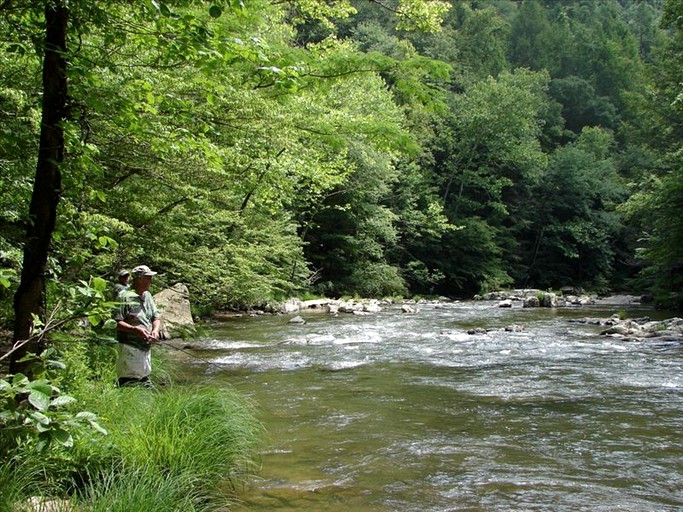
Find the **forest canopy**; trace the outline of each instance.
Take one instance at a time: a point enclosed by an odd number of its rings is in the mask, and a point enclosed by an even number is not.
[[[650,294],[660,303],[680,308],[683,279],[683,25],[683,0],[509,0],[287,1],[14,1],[0,2],[0,297],[2,322],[26,334],[31,324],[67,298],[74,285],[112,279],[120,269],[144,263],[160,271],[157,287],[187,282],[197,311],[269,304],[297,294],[384,296],[444,295],[458,297],[506,286],[624,290]]]

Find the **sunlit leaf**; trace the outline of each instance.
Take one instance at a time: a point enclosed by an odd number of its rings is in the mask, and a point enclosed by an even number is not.
[[[31,404],[40,411],[47,411],[50,405],[50,395],[41,392],[34,389],[29,395],[28,399]]]
[[[64,395],[62,395],[52,400],[51,405],[51,406],[55,407],[59,407],[65,405],[76,402],[76,399],[70,396]]]

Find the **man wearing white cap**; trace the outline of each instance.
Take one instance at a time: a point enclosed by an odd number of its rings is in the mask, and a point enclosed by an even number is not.
[[[119,386],[130,384],[137,384],[150,385],[149,376],[151,372],[151,343],[159,339],[160,317],[150,291],[153,276],[158,274],[145,265],[139,265],[132,270],[133,282],[131,288],[122,292],[117,299],[122,303],[114,317],[117,322],[118,358],[116,366]]]

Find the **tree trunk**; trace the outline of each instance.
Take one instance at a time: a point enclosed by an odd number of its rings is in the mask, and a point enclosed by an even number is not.
[[[29,214],[29,221],[24,249],[21,281],[14,298],[15,323],[13,340],[17,342],[30,338],[34,314],[44,318],[45,311],[45,274],[52,235],[55,227],[57,207],[61,192],[61,177],[60,166],[64,158],[64,130],[62,124],[66,117],[67,100],[66,53],[66,39],[68,10],[63,0],[46,1],[45,14],[46,25],[43,70],[43,96],[40,144]],[[31,374],[31,361],[19,361],[28,353],[39,354],[44,348],[44,340],[36,339],[24,344],[12,354],[9,372]]]

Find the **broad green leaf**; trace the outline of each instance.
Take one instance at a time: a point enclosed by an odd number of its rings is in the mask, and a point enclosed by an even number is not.
[[[54,440],[55,440],[63,446],[69,448],[73,446],[73,438],[71,434],[67,431],[61,428],[56,428],[52,430],[52,436]]]
[[[21,373],[18,373],[13,376],[12,381],[12,385],[15,387],[23,387],[30,383],[29,379],[25,375]]]
[[[222,10],[219,6],[215,5],[212,5],[209,10],[209,13],[212,18],[219,18],[222,14]]]
[[[104,435],[108,435],[108,431],[104,428],[97,422],[92,420],[89,420],[89,424],[97,431]]]
[[[50,395],[37,390],[34,390],[30,392],[28,399],[33,406],[40,411],[47,411],[50,405]]]
[[[46,380],[41,379],[41,380],[32,381],[28,384],[27,388],[46,395],[50,397],[54,389]]]
[[[66,366],[63,362],[55,360],[49,360],[45,363],[51,368],[53,368],[61,370],[65,370]]]
[[[51,406],[55,407],[59,407],[65,405],[76,402],[76,399],[70,396],[66,395],[63,395],[56,398],[51,401]]]
[[[37,427],[40,431],[41,428],[47,428],[48,425],[50,425],[51,421],[49,417],[42,413],[37,411],[32,411],[28,413],[28,416],[37,422]]]
[[[104,293],[107,289],[109,285],[107,281],[105,279],[98,277],[94,277],[91,281],[91,286],[98,291]]]

